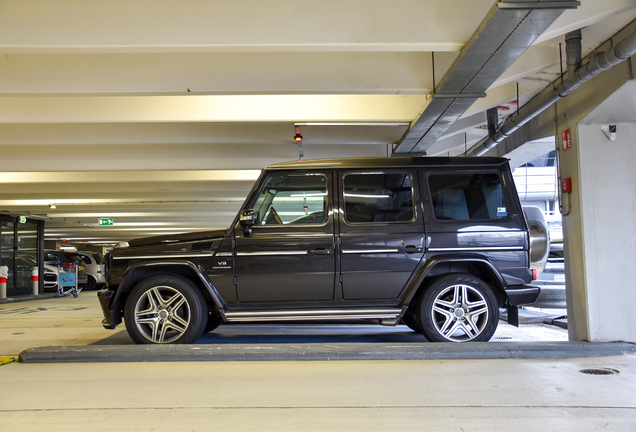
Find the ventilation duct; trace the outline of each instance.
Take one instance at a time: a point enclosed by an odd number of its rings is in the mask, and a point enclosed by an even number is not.
[[[435,88],[432,99],[418,118],[413,121],[393,152],[395,156],[423,154],[480,98],[486,97],[486,91],[565,10],[577,8],[580,2],[576,0],[555,1],[507,0],[496,2],[464,47],[445,76],[437,83],[433,83]]]
[[[518,113],[507,118],[499,128],[498,132],[485,138],[466,152],[466,156],[481,156],[501,142],[510,135],[559,99],[568,95],[581,85],[601,72],[610,68],[636,54],[636,32],[625,38],[611,50],[606,52],[588,56],[589,60],[585,65],[579,67],[581,56],[580,30],[566,34],[566,52],[568,68],[568,79],[559,84],[547,93],[541,93],[533,98],[530,102],[520,109]]]

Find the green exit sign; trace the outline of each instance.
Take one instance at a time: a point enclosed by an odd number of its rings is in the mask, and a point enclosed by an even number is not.
[[[99,226],[109,226],[113,225],[113,218],[98,218]]]

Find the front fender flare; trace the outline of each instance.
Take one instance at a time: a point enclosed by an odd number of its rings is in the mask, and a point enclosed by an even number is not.
[[[125,296],[139,281],[135,276],[141,271],[151,269],[159,269],[162,267],[180,267],[189,270],[189,273],[196,276],[212,299],[220,314],[223,320],[226,321],[225,312],[226,308],[226,304],[211,280],[210,280],[202,267],[190,261],[184,260],[172,260],[168,261],[150,261],[138,262],[130,264],[125,273],[119,285],[111,305],[113,327],[122,322],[120,312],[123,300]],[[152,271],[152,275],[161,274],[161,271]]]

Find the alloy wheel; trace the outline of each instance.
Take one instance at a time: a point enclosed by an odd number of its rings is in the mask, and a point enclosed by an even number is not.
[[[191,317],[190,305],[184,295],[174,288],[166,286],[156,286],[144,292],[135,305],[134,312],[135,325],[139,331],[145,338],[154,343],[171,343],[177,339],[186,332],[190,323]]]
[[[455,342],[465,342],[477,338],[484,330],[489,320],[489,312],[486,300],[480,291],[470,285],[462,284],[456,284],[448,287],[440,292],[434,299],[431,314],[433,323],[438,333],[447,340]]]

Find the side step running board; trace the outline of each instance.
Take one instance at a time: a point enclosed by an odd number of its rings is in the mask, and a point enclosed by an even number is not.
[[[385,309],[349,309],[333,310],[329,309],[323,310],[286,310],[264,311],[236,312],[225,311],[224,314],[228,322],[256,322],[279,321],[323,320],[355,320],[359,319],[376,320],[383,325],[393,326],[397,324],[406,310],[406,308],[389,308]]]

